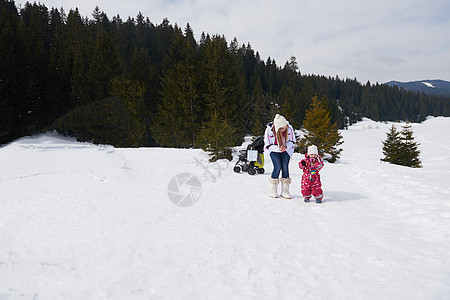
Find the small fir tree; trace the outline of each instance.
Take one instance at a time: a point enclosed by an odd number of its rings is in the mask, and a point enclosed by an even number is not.
[[[398,132],[396,126],[392,125],[389,132],[387,133],[387,137],[385,141],[383,141],[383,149],[382,147],[384,158],[381,159],[382,161],[395,164],[399,161],[401,154],[401,148],[400,150],[401,141],[400,132]]]
[[[325,153],[331,155],[323,158],[332,163],[336,161],[340,156],[343,148],[336,148],[343,143],[341,135],[337,127],[336,123],[331,124],[331,120],[330,111],[326,109],[324,103],[328,100],[324,97],[319,101],[316,94],[312,99],[311,108],[306,111],[306,117],[303,123],[303,128],[305,135],[299,140],[298,145],[301,152],[306,152],[307,147],[311,145],[316,145],[319,151],[319,153],[322,157]]]
[[[401,150],[402,156],[399,164],[415,168],[419,168],[423,166],[421,166],[421,162],[419,158],[420,150],[418,149],[419,143],[415,142],[414,140],[412,126],[409,122],[403,126],[401,142]]]
[[[383,154],[386,156],[380,160],[399,165],[417,168],[421,168],[421,162],[419,158],[420,151],[418,149],[419,144],[414,141],[413,133],[411,124],[407,123],[409,124],[404,125],[401,132],[398,132],[395,126],[393,124],[390,130],[387,134],[387,138],[383,143]]]
[[[203,127],[198,137],[198,140],[201,146],[204,151],[209,152],[210,158],[210,162],[218,161],[216,160],[221,159],[225,159],[232,160],[232,147],[236,139],[237,131],[227,120],[221,120],[216,112],[214,113],[211,118],[209,122],[204,123]]]

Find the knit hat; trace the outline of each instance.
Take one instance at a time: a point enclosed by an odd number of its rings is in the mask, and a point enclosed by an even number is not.
[[[279,128],[283,127],[287,125],[289,125],[288,124],[285,118],[282,116],[278,114],[276,114],[274,120],[275,132],[278,132]]]
[[[308,152],[307,154],[309,155],[314,154],[318,155],[318,150],[316,146],[314,145],[308,147]]]

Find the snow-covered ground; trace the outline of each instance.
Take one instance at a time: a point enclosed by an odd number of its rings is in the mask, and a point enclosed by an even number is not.
[[[380,162],[382,143],[391,124],[376,123],[366,119],[341,132],[345,141],[340,163],[326,164],[321,172],[325,198],[322,204],[304,203],[300,196],[300,171],[297,164],[303,156],[295,153],[290,165],[293,199],[272,199],[267,196],[269,175],[272,168],[270,159],[266,160],[266,173],[262,175],[235,174],[232,170],[235,162],[220,161],[212,164],[201,150],[189,150],[154,148],[124,149],[81,143],[53,134],[22,138],[0,149],[0,299],[348,299],[450,299],[450,118],[431,118],[421,124],[413,124],[414,135],[420,146],[423,169],[413,169]]]
[[[422,82],[423,84],[430,88],[436,88],[430,83],[426,82]]]

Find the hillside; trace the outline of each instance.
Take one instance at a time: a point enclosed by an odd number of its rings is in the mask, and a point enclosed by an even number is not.
[[[342,132],[345,143],[340,163],[326,164],[321,172],[325,197],[322,204],[304,203],[300,197],[300,172],[297,166],[303,155],[295,153],[290,165],[293,200],[272,199],[267,196],[269,175],[272,168],[270,160],[266,160],[266,173],[262,175],[235,174],[232,170],[234,162],[221,161],[211,164],[202,150],[161,148],[118,148],[81,143],[53,134],[22,138],[0,149],[0,191],[0,299],[340,299],[448,299],[450,295],[450,190],[448,183],[450,172],[450,139],[450,118],[438,117],[413,126],[416,139],[421,145],[423,168],[414,169],[381,163],[381,143],[391,123],[378,123],[365,119]],[[191,195],[196,203],[189,207],[176,206],[172,201],[178,196]],[[188,178],[182,174],[188,174],[190,184],[181,184]]]
[[[419,81],[407,82],[391,81],[386,83],[387,85],[392,86],[397,86],[404,89],[422,93],[422,92],[427,94],[434,95],[446,96],[450,96],[450,82],[441,80],[423,80]]]
[[[199,137],[211,137],[208,130],[227,133],[227,146],[234,146],[244,135],[264,131],[264,125],[278,112],[287,117],[299,129],[314,95],[327,104],[334,122],[342,129],[365,117],[378,121],[408,120],[412,122],[422,122],[428,115],[450,117],[450,101],[434,95],[420,95],[384,85],[367,83],[363,85],[356,79],[332,77],[305,73],[304,68],[293,54],[287,61],[277,62],[270,57],[261,57],[259,52],[268,49],[253,49],[250,41],[242,41],[217,33],[197,32],[187,23],[180,26],[165,18],[158,25],[140,13],[135,17],[124,20],[117,16],[110,18],[97,8],[91,17],[80,16],[79,10],[47,8],[44,4],[35,2],[17,6],[13,0],[3,4],[0,16],[0,53],[5,57],[0,64],[0,146],[21,137],[54,130],[62,134],[77,137],[78,141],[126,147],[158,146],[176,148],[199,148],[206,144],[218,144]]]

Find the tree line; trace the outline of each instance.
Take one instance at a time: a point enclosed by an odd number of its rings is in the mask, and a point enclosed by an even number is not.
[[[361,83],[354,79],[301,74],[296,57],[292,56],[282,67],[269,57],[264,61],[249,43],[240,45],[236,38],[228,42],[224,36],[202,33],[197,41],[189,24],[182,28],[166,19],[159,24],[154,24],[140,13],[134,18],[130,17],[125,21],[118,15],[110,18],[96,6],[91,18],[82,17],[77,9],[71,9],[67,14],[63,9],[49,8],[42,4],[28,3],[19,9],[12,0],[0,0],[0,144],[4,144],[18,137],[53,129],[83,141],[110,144],[121,147],[158,146],[177,147],[202,147],[217,158],[230,156],[229,147],[240,143],[244,134],[261,135],[266,125],[277,112],[284,115],[295,128],[301,128],[314,97],[318,97],[330,113],[331,121],[342,129],[366,116],[376,121],[400,120],[421,121],[428,115],[450,116],[450,99],[407,91],[381,84]]]

